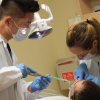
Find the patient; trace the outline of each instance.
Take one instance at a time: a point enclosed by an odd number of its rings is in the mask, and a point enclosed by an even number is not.
[[[69,89],[69,100],[100,100],[100,86],[89,80],[83,80],[79,81],[79,80],[75,82]]]
[[[52,96],[39,99],[35,99],[38,100],[100,100],[100,86],[93,82],[89,80],[80,80],[82,81],[78,80],[69,88],[69,98],[68,98],[64,96]]]

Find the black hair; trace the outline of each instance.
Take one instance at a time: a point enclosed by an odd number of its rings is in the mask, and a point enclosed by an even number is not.
[[[34,13],[35,12],[39,11],[40,9],[38,2],[39,1],[33,0],[4,0],[1,2],[0,9],[0,20],[4,17],[2,16],[6,16],[9,15],[15,18],[23,18],[25,15],[25,13],[30,12]]]

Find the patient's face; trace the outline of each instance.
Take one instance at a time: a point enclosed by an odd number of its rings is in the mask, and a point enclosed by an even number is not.
[[[82,84],[84,80],[76,80],[74,83],[69,89],[69,100],[71,100],[70,97],[73,95],[74,91],[82,89],[83,85]]]

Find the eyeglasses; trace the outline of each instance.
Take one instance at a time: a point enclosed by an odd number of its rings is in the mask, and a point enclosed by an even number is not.
[[[84,57],[88,54],[86,53],[87,54],[82,54],[76,56],[80,56]]]
[[[34,19],[32,20],[28,18],[24,18],[24,21],[30,24],[34,21]]]
[[[76,56],[79,58],[83,58],[90,52],[92,51],[90,49],[89,51],[83,54],[80,54]]]
[[[34,19],[30,20],[32,19],[26,18],[22,18],[23,20],[23,24],[27,26],[27,27],[31,27],[31,23],[32,23]]]
[[[81,80],[76,81],[70,88],[69,86],[69,100],[70,100],[70,95],[71,97],[70,93],[71,94],[73,95],[74,93],[74,89],[75,85]]]

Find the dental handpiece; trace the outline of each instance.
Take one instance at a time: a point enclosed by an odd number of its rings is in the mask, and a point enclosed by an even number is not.
[[[40,76],[44,77],[45,76],[38,73],[33,73],[29,71],[28,70],[28,75],[38,77],[36,76]]]

